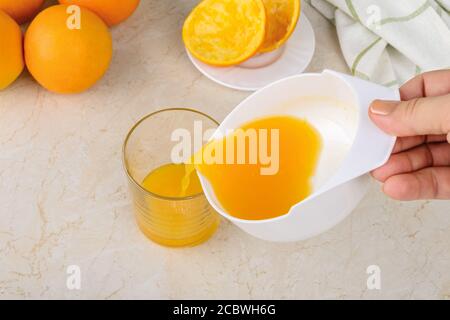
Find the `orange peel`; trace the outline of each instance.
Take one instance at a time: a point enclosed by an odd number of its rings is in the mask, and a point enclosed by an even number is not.
[[[265,39],[266,27],[266,11],[262,0],[204,0],[193,10],[186,20],[183,27],[183,40],[187,48],[192,55],[199,60],[209,65],[225,67],[226,66],[236,65],[248,59],[258,52]]]

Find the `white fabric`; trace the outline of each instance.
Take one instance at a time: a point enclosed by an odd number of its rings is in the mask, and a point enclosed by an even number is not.
[[[353,75],[388,86],[399,86],[417,74],[426,71],[450,68],[450,0],[306,0],[314,7],[335,24],[342,52]]]

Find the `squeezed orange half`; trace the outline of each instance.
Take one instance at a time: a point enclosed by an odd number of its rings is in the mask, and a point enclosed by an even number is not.
[[[218,200],[226,212],[235,217],[248,220],[258,220],[274,218],[288,213],[292,206],[309,196],[313,189],[312,181],[320,155],[321,145],[321,137],[314,127],[304,120],[289,116],[272,116],[247,123],[222,139],[212,141],[202,149],[202,162],[196,165],[196,169],[209,181]],[[220,164],[219,158],[223,160]]]
[[[300,0],[263,0],[266,11],[267,18],[266,27],[266,33],[264,42],[260,48],[260,52],[263,53],[269,52],[279,48],[287,41],[295,29],[300,16],[301,2]]]
[[[224,67],[238,64],[246,60],[255,54],[261,46],[265,38],[266,18],[266,12],[262,0],[204,0],[192,11],[186,20],[183,27],[183,39],[186,46],[193,56],[205,63],[215,66],[220,66]]]

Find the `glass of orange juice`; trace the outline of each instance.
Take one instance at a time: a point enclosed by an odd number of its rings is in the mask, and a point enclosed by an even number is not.
[[[220,222],[220,217],[209,204],[203,192],[196,173],[189,165],[183,163],[182,159],[187,160],[195,151],[199,150],[211,134],[218,126],[217,121],[205,114],[195,110],[184,108],[169,108],[155,112],[144,117],[135,124],[127,135],[123,147],[123,158],[124,168],[129,182],[136,220],[141,231],[150,239],[159,244],[172,247],[193,246],[204,242],[214,234]]]

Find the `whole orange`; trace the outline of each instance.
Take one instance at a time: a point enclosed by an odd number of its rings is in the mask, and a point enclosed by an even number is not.
[[[108,68],[112,57],[112,40],[107,26],[97,15],[84,8],[79,8],[79,28],[69,27],[69,22],[73,16],[68,5],[57,5],[48,8],[39,14],[30,25],[25,35],[25,59],[28,69],[32,75],[42,86],[51,91],[59,93],[75,93],[83,91],[94,85],[104,74]]]
[[[0,86],[0,90],[5,88],[15,81],[22,71],[24,67],[22,44],[22,34],[19,25],[7,14],[0,10]]]
[[[110,26],[118,24],[130,17],[139,5],[140,0],[58,0],[62,4],[72,4],[82,6],[87,8],[91,10],[97,14]]]
[[[7,13],[20,24],[28,21],[35,16],[43,4],[44,0],[0,0],[0,9]]]

